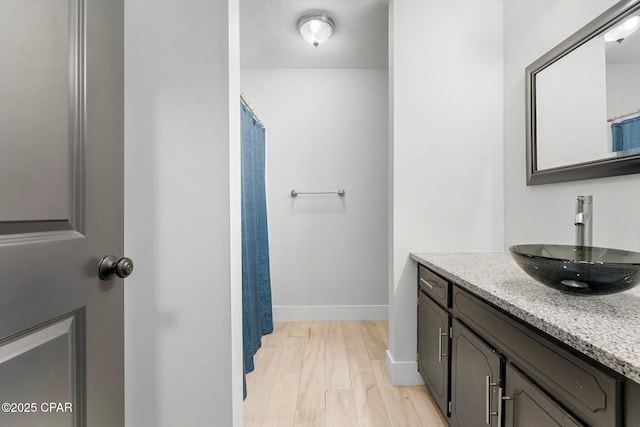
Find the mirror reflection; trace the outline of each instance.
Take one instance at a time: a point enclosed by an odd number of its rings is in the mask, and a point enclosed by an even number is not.
[[[537,171],[599,160],[640,154],[640,30],[640,12],[636,12],[605,32],[593,38],[538,72],[535,76],[535,145]]]
[[[606,62],[607,112],[607,120],[610,130],[608,134],[612,152],[634,154],[640,152],[640,30],[640,13],[627,19],[621,24],[604,34]]]

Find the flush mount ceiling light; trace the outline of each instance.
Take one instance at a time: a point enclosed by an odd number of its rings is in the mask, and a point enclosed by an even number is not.
[[[334,20],[326,14],[322,13],[310,13],[300,18],[298,22],[298,29],[303,38],[309,43],[316,47],[317,47],[328,39],[333,34],[335,26]]]
[[[634,33],[640,26],[640,16],[635,15],[626,20],[619,25],[610,30],[606,33],[604,37],[605,41],[615,41],[620,43],[627,37]]]

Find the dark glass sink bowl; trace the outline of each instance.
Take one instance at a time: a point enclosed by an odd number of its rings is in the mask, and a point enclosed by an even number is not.
[[[509,250],[516,263],[530,276],[539,282],[551,287],[567,293],[585,295],[608,294],[627,290],[635,286],[640,280],[640,253],[622,250],[584,246],[535,244],[513,245]]]

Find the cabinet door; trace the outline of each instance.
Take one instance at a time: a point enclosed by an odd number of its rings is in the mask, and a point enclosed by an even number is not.
[[[513,365],[508,364],[506,370],[506,395],[509,399],[504,401],[505,415],[505,427],[581,427],[585,426],[562,408],[533,383]]]
[[[498,426],[498,390],[501,383],[501,370],[502,358],[498,353],[458,321],[454,319],[452,323],[451,384],[451,398],[452,402],[451,425],[458,427]]]
[[[449,327],[449,314],[434,302],[421,291],[419,302],[418,322],[418,368],[422,377],[443,414],[448,415],[448,391],[449,341],[448,337]]]

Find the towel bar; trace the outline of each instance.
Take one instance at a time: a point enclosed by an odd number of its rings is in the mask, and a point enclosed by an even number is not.
[[[296,197],[299,195],[319,195],[332,194],[336,194],[340,197],[344,197],[345,193],[345,190],[343,189],[337,191],[321,192],[300,192],[294,189],[295,190],[291,190],[291,197]]]

